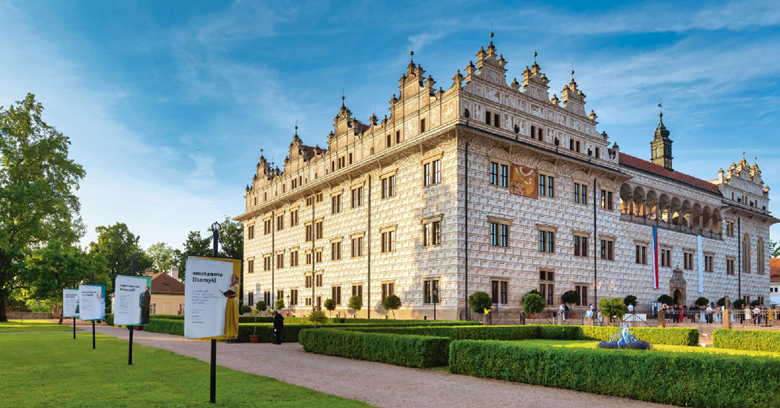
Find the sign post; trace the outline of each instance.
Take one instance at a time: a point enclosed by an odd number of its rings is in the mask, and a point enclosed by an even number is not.
[[[114,324],[117,326],[126,326],[130,328],[129,335],[129,344],[128,365],[132,365],[133,326],[143,326],[149,324],[149,315],[151,292],[151,277],[145,276],[136,277],[138,276],[117,275],[115,283],[115,307]]]
[[[76,339],[76,318],[79,314],[79,291],[76,289],[63,289],[63,308],[62,312],[64,318],[71,317],[73,318],[73,338]]]
[[[91,321],[93,328],[93,349],[96,349],[95,334],[95,321],[102,320],[105,318],[105,285],[99,285],[89,284],[89,285],[79,285],[79,295],[80,309],[79,316],[84,321]],[[94,272],[91,281],[94,282]]]

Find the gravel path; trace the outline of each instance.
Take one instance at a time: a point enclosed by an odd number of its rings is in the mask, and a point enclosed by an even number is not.
[[[425,369],[417,369],[364,361],[306,353],[298,343],[285,343],[281,345],[240,343],[236,344],[218,343],[217,348],[217,363],[221,366],[244,372],[268,377],[346,398],[361,400],[378,407],[440,407],[509,406],[555,408],[568,408],[575,406],[610,408],[659,407],[668,406],[632,400],[561,389],[451,374],[445,372]],[[133,342],[167,350],[204,361],[210,361],[210,342],[187,340],[180,336],[140,331],[135,331]],[[95,332],[127,340],[128,330],[99,324]]]

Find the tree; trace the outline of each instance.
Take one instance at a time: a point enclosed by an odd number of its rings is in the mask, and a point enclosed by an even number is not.
[[[478,291],[470,295],[468,299],[468,303],[471,310],[475,313],[484,314],[486,310],[490,310],[492,307],[492,300],[490,296],[485,292]]]
[[[631,305],[636,306],[637,304],[637,297],[633,295],[629,295],[625,297],[623,301],[626,306]]]
[[[709,299],[708,299],[704,297],[700,297],[695,301],[695,305],[700,306],[707,306],[709,303]]]
[[[317,328],[319,324],[323,324],[327,322],[327,318],[322,310],[315,310],[310,314],[309,319],[309,321],[315,324],[315,328]]]
[[[326,299],[324,303],[324,307],[329,311],[329,315],[332,316],[332,311],[335,310],[336,306],[336,304],[335,300],[334,300],[330,298]]]
[[[720,307],[725,307],[725,297],[721,297],[723,298],[719,298],[716,304]]]
[[[545,307],[545,302],[544,300],[538,291],[531,291],[526,294],[523,298],[523,308],[524,312],[528,314],[532,314],[539,313],[543,311]]]
[[[18,101],[7,109],[0,108],[0,322],[7,322],[6,307],[8,299],[14,291],[27,286],[28,282],[24,278],[26,256],[34,249],[47,246],[49,240],[56,237],[62,242],[70,244],[77,241],[83,234],[84,228],[79,215],[80,203],[74,193],[85,174],[84,168],[68,157],[70,139],[47,124],[42,120],[43,106],[35,100],[34,94],[28,94],[23,101]]]
[[[604,298],[600,299],[600,307],[602,314],[608,317],[615,316],[620,320],[624,317],[625,313],[625,307],[623,299],[617,298]]]
[[[776,241],[770,240],[771,248],[771,257],[774,258],[780,257],[780,240]]]
[[[348,307],[354,310],[355,310],[355,317],[357,317],[357,313],[362,309],[363,303],[362,298],[356,295],[355,296],[351,296],[348,303]]]
[[[576,291],[572,290],[571,290],[564,292],[564,293],[561,297],[562,302],[566,304],[576,304],[579,300],[579,295]]]
[[[183,250],[174,250],[174,256],[179,272],[179,279],[184,280],[186,276],[185,272],[187,256],[213,256],[212,239],[211,235],[202,238],[200,231],[190,231],[186,240],[183,244]]]
[[[222,257],[241,260],[243,259],[243,239],[244,235],[243,224],[237,221],[232,221],[229,217],[225,217],[225,219],[221,224],[221,228],[219,234],[219,243],[221,248],[220,255]]]
[[[274,310],[279,311],[285,308],[285,306],[284,299],[280,298],[276,300],[274,304]]]
[[[267,306],[266,302],[261,300],[256,303],[256,308],[261,312],[263,312],[267,310]]]
[[[395,311],[399,309],[402,305],[402,300],[397,296],[393,294],[387,296],[383,302],[383,308],[393,313],[394,319],[396,318]]]
[[[169,272],[171,268],[175,266],[174,250],[164,242],[159,242],[154,244],[153,244],[146,250],[146,254],[152,262],[152,266],[156,271],[163,272]]]
[[[665,294],[660,296],[659,297],[657,300],[659,302],[668,305],[666,306],[670,306],[674,304],[674,298],[673,298],[670,296]]]
[[[95,229],[98,234],[97,242],[90,242],[90,253],[97,257],[97,262],[101,262],[103,270],[107,271],[109,280],[106,288],[107,292],[112,292],[112,287],[117,275],[129,275],[132,268],[132,259],[135,258],[136,266],[136,273],[152,266],[152,261],[138,245],[140,237],[130,232],[126,224],[119,222],[110,226],[99,226]]]

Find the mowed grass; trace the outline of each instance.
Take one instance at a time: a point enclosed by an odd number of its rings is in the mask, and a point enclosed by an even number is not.
[[[239,372],[222,367],[217,367],[217,404],[209,404],[210,364],[167,351],[137,344],[133,348],[133,366],[127,364],[128,342],[111,337],[97,334],[97,349],[92,350],[92,336],[80,335],[74,341],[69,333],[52,333],[48,334],[0,334],[0,393],[2,406],[17,407],[55,406],[60,407],[187,407],[195,406],[220,407],[259,407],[270,406],[303,407],[321,406],[330,407],[366,407],[371,406],[359,401],[345,399],[265,377]]]
[[[72,331],[72,326],[68,326],[67,324],[60,325],[54,322],[43,320],[10,320],[7,322],[0,322],[0,333],[7,332],[30,332],[53,331]],[[71,320],[68,319],[63,322],[66,323]],[[76,328],[78,332],[80,329]]]
[[[654,345],[652,347],[656,350],[685,353],[723,354],[741,355],[763,357],[771,357],[780,358],[780,353],[757,351],[741,350],[725,349],[709,347],[680,346],[664,345]],[[557,347],[593,348],[597,348],[599,341],[583,340],[551,340],[534,339],[530,340],[522,340],[517,342],[526,345]]]

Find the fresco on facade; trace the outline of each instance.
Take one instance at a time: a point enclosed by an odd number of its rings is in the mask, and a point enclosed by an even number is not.
[[[530,168],[523,165],[511,164],[510,189],[510,193],[516,195],[537,199],[538,197],[538,185],[537,183],[538,173],[536,169]]]

